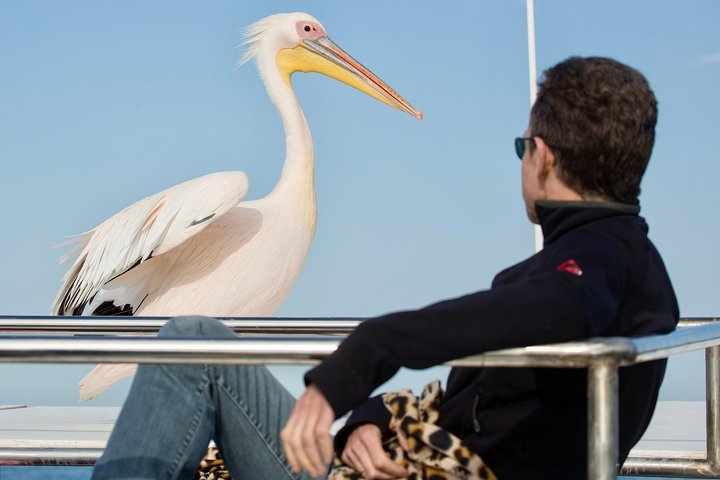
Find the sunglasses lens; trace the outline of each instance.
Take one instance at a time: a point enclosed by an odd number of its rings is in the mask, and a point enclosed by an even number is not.
[[[516,153],[519,159],[522,159],[524,155],[525,151],[525,141],[523,138],[517,137],[519,138],[515,138],[515,147]]]

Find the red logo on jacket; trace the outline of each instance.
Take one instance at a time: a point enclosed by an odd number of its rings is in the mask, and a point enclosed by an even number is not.
[[[572,274],[576,276],[580,276],[583,274],[582,270],[577,262],[572,259],[570,259],[563,262],[556,267],[556,271],[565,272]]]

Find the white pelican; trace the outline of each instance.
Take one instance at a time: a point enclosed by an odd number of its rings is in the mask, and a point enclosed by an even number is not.
[[[291,86],[291,75],[295,72],[318,72],[339,80],[391,106],[421,119],[423,115],[393,90],[329,39],[323,26],[313,17],[303,12],[269,16],[248,27],[246,43],[250,46],[242,60],[255,59],[266,88],[282,119],[286,138],[286,158],[279,181],[270,194],[259,200],[241,202],[248,190],[248,179],[243,172],[218,172],[188,181],[136,202],[93,229],[70,240],[76,247],[61,259],[61,263],[77,255],[76,260],[65,276],[52,308],[55,315],[123,315],[168,316],[198,314],[213,316],[269,316],[281,305],[299,274],[308,253],[315,230],[317,213],[315,196],[313,147],[309,127]],[[134,365],[101,365],[81,381],[81,399],[91,399],[117,380],[132,373]]]

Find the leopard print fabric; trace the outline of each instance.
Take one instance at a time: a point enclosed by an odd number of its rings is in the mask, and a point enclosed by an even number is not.
[[[201,461],[199,466],[192,480],[231,480],[230,475],[221,456],[220,451],[212,441],[205,455]]]
[[[420,398],[408,390],[383,395],[384,404],[392,415],[391,424],[394,430],[404,437],[405,441],[401,443],[396,435],[385,442],[384,448],[392,459],[403,466],[409,473],[407,480],[497,480],[496,476],[478,455],[470,450],[460,439],[436,425],[443,393],[438,380],[427,384]],[[364,477],[336,456],[328,480],[360,480]]]

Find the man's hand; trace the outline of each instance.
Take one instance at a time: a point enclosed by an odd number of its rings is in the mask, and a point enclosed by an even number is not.
[[[334,420],[334,412],[322,393],[317,387],[311,384],[298,400],[285,426],[280,435],[288,461],[292,469],[296,473],[303,469],[315,478],[327,473],[328,464],[332,461],[333,451],[329,430]]]
[[[352,430],[342,454],[342,461],[362,474],[363,478],[383,480],[389,479],[404,478],[408,476],[408,472],[403,467],[391,460],[383,449],[380,428],[373,424],[364,424]]]

